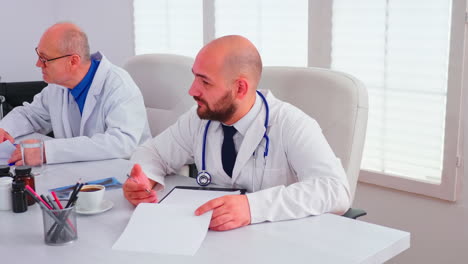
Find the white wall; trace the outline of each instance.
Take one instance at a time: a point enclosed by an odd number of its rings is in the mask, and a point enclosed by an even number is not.
[[[29,0],[13,1],[1,0],[0,5],[0,74],[2,82],[29,81],[41,80],[40,70],[35,65],[37,58],[34,50],[43,32],[54,23],[61,21],[70,21],[79,25],[88,35],[91,52],[102,51],[110,61],[120,66],[124,63],[127,58],[134,55],[133,36],[133,2],[129,0],[101,0],[97,1],[87,0],[74,1],[70,0]]]
[[[36,1],[32,0],[24,1],[12,1],[2,0],[0,4],[0,75],[3,81],[16,81],[39,80],[41,79],[40,71],[34,66],[37,58],[34,48],[36,47],[42,33],[49,25],[53,24],[54,19],[53,12],[53,0],[46,0]]]
[[[467,263],[468,259],[468,213],[466,198],[454,203],[444,201],[421,196],[360,183],[358,186],[354,206],[360,208],[365,208],[369,215],[361,218],[361,220],[411,232],[411,248],[387,263],[421,263],[428,264],[449,263],[453,264],[462,263]]]
[[[90,44],[91,52],[101,51],[113,63],[120,66],[130,57],[134,55],[133,32],[133,1],[129,0],[59,0],[55,0],[57,11],[56,16],[58,21],[71,21],[76,23],[87,33]]]

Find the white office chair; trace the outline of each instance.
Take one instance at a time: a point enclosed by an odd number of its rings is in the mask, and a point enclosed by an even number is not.
[[[144,54],[132,57],[125,63],[124,67],[130,74],[140,89],[144,98],[144,101],[147,112],[150,129],[153,137],[157,135],[176,121],[178,117],[190,109],[194,104],[194,100],[187,94],[193,80],[193,76],[191,70],[194,60],[192,58],[179,55],[167,54]]]
[[[187,94],[193,80],[193,76],[191,70],[194,60],[192,58],[179,55],[167,54],[144,54],[132,57],[125,63],[124,67],[130,74],[140,89],[144,98],[144,101],[147,112],[148,120],[152,136],[154,137],[171,125],[184,113],[190,109],[194,104],[194,100]],[[189,176],[191,168],[184,166],[177,174]]]
[[[359,173],[366,132],[368,112],[368,98],[367,91],[362,83],[355,78],[347,74],[331,70],[318,68],[284,67],[264,67],[259,89],[270,89],[275,96],[294,105],[316,120],[321,127],[324,134],[335,154],[341,161],[347,175],[353,200]],[[355,218],[367,214],[361,209],[350,209],[344,216]]]

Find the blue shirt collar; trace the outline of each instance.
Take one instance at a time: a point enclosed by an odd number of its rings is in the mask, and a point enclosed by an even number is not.
[[[87,73],[80,83],[70,90],[69,91],[73,96],[80,110],[81,115],[82,114],[87,95],[90,88],[96,72],[99,66],[100,61],[95,60],[91,60],[91,64],[89,69]]]

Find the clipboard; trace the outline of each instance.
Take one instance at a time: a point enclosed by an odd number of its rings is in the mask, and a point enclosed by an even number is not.
[[[177,188],[178,189],[198,190],[203,191],[205,190],[210,191],[220,191],[229,192],[240,191],[240,194],[245,194],[247,190],[246,189],[232,188],[212,187],[192,186],[176,186],[160,200],[159,203],[163,202],[163,200],[171,194],[173,190]]]

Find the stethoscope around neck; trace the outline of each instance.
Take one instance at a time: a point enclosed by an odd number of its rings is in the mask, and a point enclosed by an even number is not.
[[[201,186],[206,186],[210,184],[212,180],[212,176],[206,169],[206,150],[207,134],[209,127],[211,123],[211,120],[209,120],[206,125],[204,132],[203,138],[202,155],[202,170],[198,174],[196,179],[197,183]],[[256,91],[261,98],[265,106],[266,112],[265,120],[264,124],[265,130],[263,137],[266,143],[264,150],[263,156],[265,160],[268,155],[269,147],[269,138],[267,134],[267,131],[269,119],[269,108],[268,104],[264,95],[258,91]],[[255,157],[255,151],[254,154]]]

